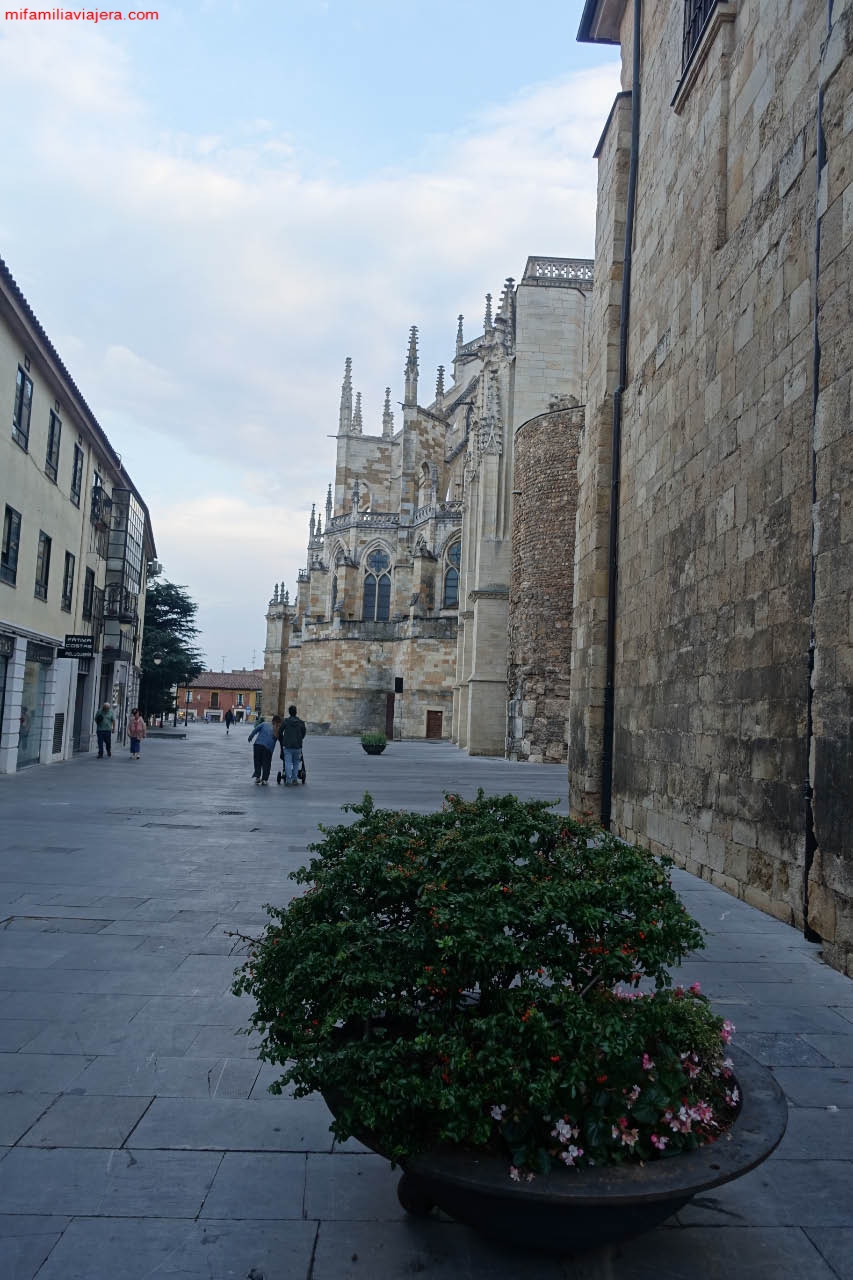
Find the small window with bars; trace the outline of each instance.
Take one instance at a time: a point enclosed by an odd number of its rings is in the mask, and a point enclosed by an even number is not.
[[[32,381],[23,369],[19,366],[17,372],[16,386],[12,426],[12,437],[25,451],[28,449],[33,387]]]
[[[18,559],[21,527],[21,514],[7,504],[5,508],[3,529],[2,552],[0,556],[0,580],[12,586],[16,585]]]
[[[701,38],[709,18],[717,4],[717,0],[685,0],[684,29],[683,35],[682,70],[687,66]]]
[[[52,539],[41,530],[39,536],[36,570],[34,593],[35,597],[44,601],[47,601]]]
[[[57,479],[60,447],[61,430],[62,426],[61,420],[55,412],[51,410],[48,430],[47,449],[45,463],[45,471],[49,478],[55,482]]]
[[[74,456],[70,494],[72,501],[76,507],[80,507],[83,478],[84,454],[79,445],[75,444],[74,449]]]
[[[82,609],[82,616],[84,620],[91,621],[93,616],[95,588],[95,572],[88,567],[85,571],[84,587]]]
[[[70,612],[72,608],[75,567],[75,556],[71,552],[65,551],[65,559],[61,603],[61,607],[63,611]]]

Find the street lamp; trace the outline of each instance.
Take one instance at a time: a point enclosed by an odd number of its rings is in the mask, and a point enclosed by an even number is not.
[[[152,661],[155,667],[159,667],[163,660],[163,656],[162,652],[158,650],[152,656]],[[160,718],[160,729],[163,725],[163,718],[162,709],[161,707]]]

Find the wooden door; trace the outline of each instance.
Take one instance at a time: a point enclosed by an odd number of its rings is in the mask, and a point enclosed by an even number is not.
[[[440,739],[442,736],[442,723],[443,713],[440,711],[432,711],[428,710],[426,714],[426,739]]]
[[[385,721],[385,736],[389,741],[393,741],[394,729],[395,697],[394,693],[387,693],[386,698]]]

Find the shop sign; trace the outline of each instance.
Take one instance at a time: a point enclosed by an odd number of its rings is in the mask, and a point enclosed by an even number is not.
[[[51,664],[54,660],[54,649],[49,646],[30,641],[27,643],[26,658],[27,662],[36,662],[47,665]]]
[[[90,658],[94,656],[93,639],[92,634],[66,634],[64,645],[58,650],[58,656],[64,658]]]

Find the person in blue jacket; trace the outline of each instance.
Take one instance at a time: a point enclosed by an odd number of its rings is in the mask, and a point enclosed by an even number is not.
[[[254,766],[253,779],[257,785],[268,785],[273,753],[281,721],[280,717],[276,716],[269,725],[262,718],[256,725],[248,737],[249,743],[256,739],[253,750]]]

